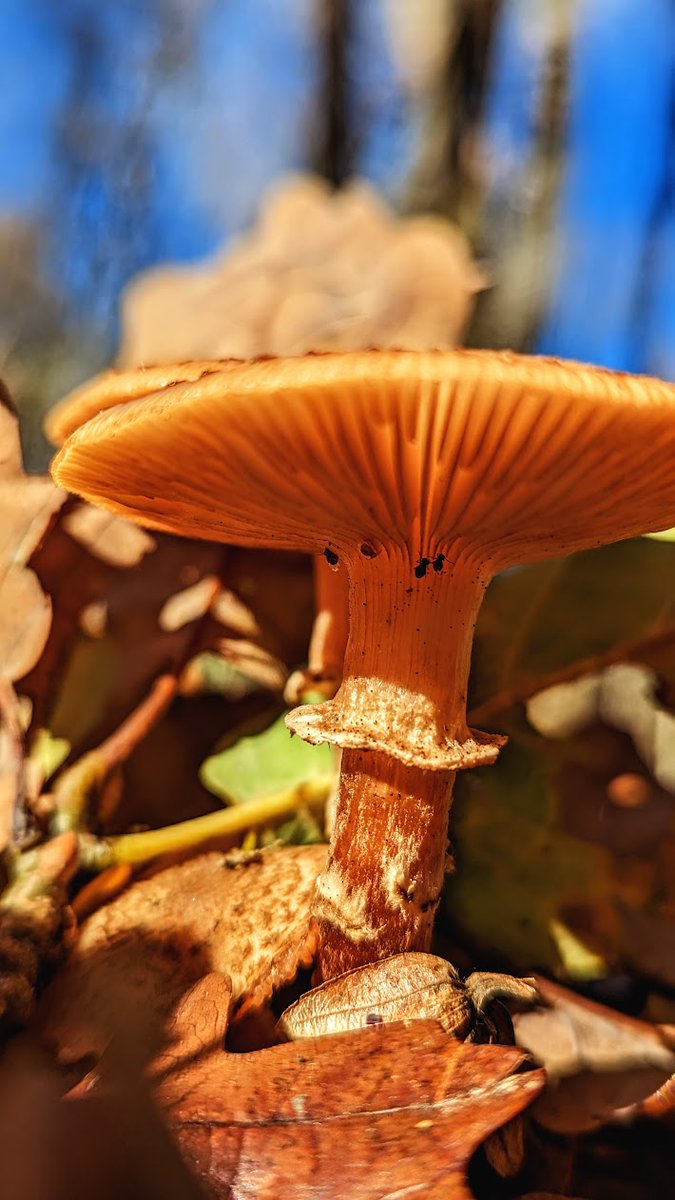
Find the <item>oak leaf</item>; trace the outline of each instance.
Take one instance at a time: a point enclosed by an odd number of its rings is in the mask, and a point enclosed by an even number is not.
[[[210,974],[186,994],[172,1023],[173,1046],[153,1065],[159,1102],[185,1159],[212,1200],[343,1200],[383,1200],[397,1196],[418,1196],[430,1200],[471,1200],[466,1174],[470,1156],[493,1131],[519,1114],[541,1091],[545,1079],[542,1071],[519,1073],[525,1062],[522,1052],[512,1047],[465,1044],[448,1037],[435,1021],[415,1021],[285,1044],[248,1054],[227,1054],[222,1050],[231,988],[224,977]],[[75,1093],[87,1095],[87,1084]]]

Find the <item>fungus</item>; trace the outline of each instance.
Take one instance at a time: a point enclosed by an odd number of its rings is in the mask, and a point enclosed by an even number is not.
[[[416,352],[371,351],[252,362],[178,386],[95,418],[73,435],[54,462],[56,482],[135,521],[184,535],[338,555],[350,581],[350,623],[342,684],[333,700],[296,709],[286,718],[291,729],[310,742],[327,741],[343,749],[336,821],[327,868],[320,877],[314,909],[321,936],[319,976],[327,979],[357,965],[406,950],[427,951],[444,875],[450,798],[456,770],[494,762],[504,739],[467,728],[466,703],[473,630],[485,588],[495,573],[515,564],[565,554],[675,523],[675,386],[569,363],[482,351]]]
[[[178,383],[196,381],[204,375],[216,371],[226,371],[229,364],[228,360],[203,360],[176,364],[141,367],[126,371],[110,370],[104,372],[74,389],[58,404],[51,409],[45,420],[45,430],[52,443],[59,446],[82,424],[106,409],[140,399]]]

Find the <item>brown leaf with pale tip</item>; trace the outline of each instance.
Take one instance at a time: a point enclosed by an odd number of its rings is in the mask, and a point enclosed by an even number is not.
[[[79,504],[63,518],[63,527],[68,534],[95,556],[111,566],[126,568],[136,566],[146,554],[152,551],[156,545],[155,539],[145,530],[110,513],[86,504]]]
[[[553,1086],[547,1090],[535,1109],[536,1119],[551,1130],[561,1133],[576,1133],[591,1130],[605,1123],[625,1118],[626,1110],[645,1103],[675,1073],[675,1030],[666,1026],[655,1026],[609,1009],[539,977],[536,984],[546,1006],[515,1015],[513,1019],[517,1042],[545,1067]]]
[[[493,1131],[520,1113],[542,1091],[543,1071],[519,1073],[525,1058],[516,1048],[461,1043],[448,1037],[435,1021],[415,1021],[289,1043],[249,1054],[227,1054],[222,1050],[224,989],[211,977],[198,983],[183,1001],[174,1024],[171,1051],[158,1061],[155,1076],[161,1076],[157,1095],[185,1159],[212,1200],[342,1200],[379,1200],[416,1196],[431,1200],[472,1200],[465,1175],[470,1156]]]
[[[41,655],[50,632],[52,615],[52,606],[49,597],[44,593],[34,572],[19,565],[11,564],[0,578],[0,670],[6,679],[13,681],[20,679],[30,671]]]
[[[157,1035],[186,988],[206,973],[216,970],[231,977],[235,1005],[245,999],[247,1008],[264,1003],[278,987],[291,980],[301,965],[311,965],[315,944],[309,928],[309,909],[317,874],[325,862],[325,845],[271,849],[243,863],[222,852],[205,853],[163,870],[136,884],[85,921],[69,961],[44,995],[40,1010],[42,1031],[64,1061],[75,1062],[87,1055],[100,1053],[130,1011],[140,1012]]]
[[[0,461],[0,674],[11,681],[19,679],[33,667],[42,653],[51,626],[51,605],[33,572],[24,568],[39,544],[53,515],[65,501],[65,494],[48,479],[26,477],[22,466],[17,422],[13,413],[0,402],[0,443],[2,450]]]

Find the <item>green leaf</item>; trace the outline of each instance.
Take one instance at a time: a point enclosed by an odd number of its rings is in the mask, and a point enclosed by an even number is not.
[[[577,968],[584,978],[591,953],[600,964],[599,950],[606,948],[609,957],[614,948],[602,942],[603,917],[614,902],[616,885],[612,856],[607,848],[566,834],[560,816],[554,770],[559,769],[559,759],[545,757],[546,739],[536,738],[526,747],[514,739],[502,752],[496,766],[459,774],[453,820],[457,872],[446,882],[445,905],[454,922],[474,941],[493,949],[518,969],[531,970],[537,968],[572,978]],[[598,934],[594,945],[589,945],[585,930],[570,928],[570,912],[598,913]],[[561,943],[559,933],[561,925],[589,950],[587,956],[572,957]]]
[[[291,789],[322,776],[331,775],[334,771],[334,761],[331,747],[327,744],[313,746],[296,737],[292,737],[282,716],[260,734],[240,738],[235,744],[206,759],[200,771],[201,782],[213,793],[228,803],[242,803],[267,795]]]
[[[649,661],[649,641],[659,638],[658,653],[661,661],[664,641],[670,636],[675,647],[675,544],[640,538],[515,570],[499,576],[490,586],[478,620],[472,667],[471,707],[491,706],[498,711],[509,706],[509,699],[525,698],[537,690],[548,676],[597,656],[612,654],[618,662],[622,646],[641,661]],[[479,725],[483,717],[479,711],[475,718]],[[502,706],[494,701],[503,696]],[[639,650],[644,641],[644,656]]]

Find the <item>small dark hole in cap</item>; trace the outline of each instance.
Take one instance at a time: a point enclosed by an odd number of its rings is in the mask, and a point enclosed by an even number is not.
[[[383,1019],[381,1015],[377,1013],[371,1012],[366,1015],[366,1025],[370,1026],[383,1024]]]
[[[378,552],[373,546],[366,542],[363,542],[360,547],[360,553],[364,556],[368,558],[372,558],[376,557]]]
[[[323,553],[329,565],[334,566],[338,565],[339,561],[338,555],[333,551],[329,548],[327,546]]]

